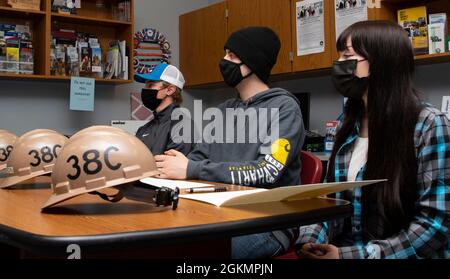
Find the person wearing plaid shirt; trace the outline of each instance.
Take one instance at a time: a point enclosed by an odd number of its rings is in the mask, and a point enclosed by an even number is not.
[[[450,258],[449,230],[450,224],[450,122],[445,115],[430,105],[422,103],[411,84],[414,67],[411,45],[401,29],[393,23],[377,21],[356,23],[342,33],[337,44],[340,56],[333,69],[333,78],[337,89],[342,95],[349,97],[330,161],[327,180],[339,182],[387,177],[388,182],[335,194],[336,198],[353,201],[353,215],[347,219],[301,227],[299,237],[296,242],[296,251],[300,258],[327,259],[371,259]],[[365,147],[359,141],[365,138],[371,143]],[[351,68],[348,61],[356,61]]]

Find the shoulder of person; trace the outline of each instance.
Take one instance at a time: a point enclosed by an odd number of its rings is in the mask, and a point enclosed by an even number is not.
[[[152,125],[153,125],[153,118],[139,128],[138,131],[141,131],[146,129]]]
[[[287,111],[292,111],[300,113],[300,106],[299,101],[293,94],[286,90],[281,88],[275,88],[273,89],[278,90],[279,94],[272,97],[270,100],[275,103],[276,107],[280,107],[280,110]]]
[[[171,122],[173,123],[177,123],[181,121],[189,121],[193,119],[191,111],[188,108],[177,106],[174,107],[171,113]]]
[[[447,122],[448,120],[446,114],[442,112],[432,105],[428,103],[425,103],[419,115],[418,122],[424,129],[431,127],[434,125],[436,118],[440,118],[444,121]]]
[[[233,108],[239,103],[239,99],[235,98],[231,98],[218,105],[217,108],[221,110],[228,108]]]
[[[434,135],[437,131],[436,128],[439,127],[446,129],[439,134],[450,134],[450,122],[446,115],[442,112],[430,104],[423,104],[425,105],[420,112],[415,131],[415,144],[417,148],[422,145],[426,139],[428,139]]]
[[[138,136],[141,134],[145,133],[151,124],[152,121],[151,120],[149,121],[145,124],[138,128],[135,135]]]

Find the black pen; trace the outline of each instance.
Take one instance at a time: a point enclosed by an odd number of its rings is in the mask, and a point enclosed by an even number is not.
[[[218,192],[222,192],[227,191],[227,188],[225,187],[200,187],[196,188],[190,188],[186,190],[189,193],[203,193]]]

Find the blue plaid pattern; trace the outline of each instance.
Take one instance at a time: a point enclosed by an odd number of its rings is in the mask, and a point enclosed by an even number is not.
[[[450,216],[450,122],[445,115],[429,105],[421,111],[415,130],[414,139],[418,164],[417,185],[418,199],[416,203],[416,215],[409,227],[386,239],[364,241],[361,232],[361,188],[336,194],[335,197],[353,201],[354,211],[350,221],[351,231],[344,226],[344,220],[301,227],[299,239],[295,242],[298,250],[304,243],[332,243],[335,238],[345,239],[344,244],[339,248],[340,258],[345,259],[381,259],[432,258],[450,258],[450,245],[449,240]],[[355,127],[354,132],[338,152],[335,161],[335,181],[347,181],[347,175],[354,143],[359,133],[358,127]],[[378,214],[374,213],[368,220],[368,225],[381,233],[382,227]],[[356,180],[362,180],[365,168],[361,168]]]

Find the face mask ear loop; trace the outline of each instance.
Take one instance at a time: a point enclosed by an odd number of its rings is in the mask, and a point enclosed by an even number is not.
[[[254,74],[252,70],[250,73],[245,76],[243,76],[243,79],[245,79],[249,77]],[[243,65],[245,65],[245,63],[244,62],[240,62],[242,63],[238,64],[239,67]]]
[[[368,61],[368,59],[366,58],[363,59],[358,61],[358,63],[361,62]],[[370,73],[369,71],[369,76],[367,77],[370,77]],[[355,70],[356,72],[356,69]]]
[[[243,77],[243,79],[245,79],[251,76],[252,74],[253,76],[253,72],[250,72],[250,73]]]

